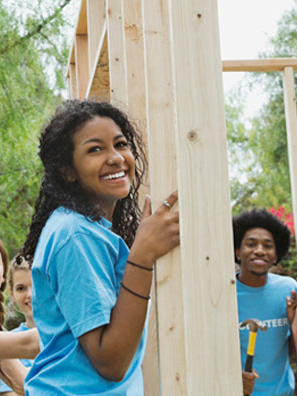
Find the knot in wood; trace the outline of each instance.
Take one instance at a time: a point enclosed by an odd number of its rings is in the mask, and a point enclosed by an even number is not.
[[[198,140],[198,133],[194,130],[192,130],[188,132],[187,136],[188,140],[191,140],[189,141],[194,142]]]

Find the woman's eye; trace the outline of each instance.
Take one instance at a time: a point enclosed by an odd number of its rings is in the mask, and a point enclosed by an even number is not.
[[[88,153],[97,152],[101,151],[101,147],[99,146],[94,146],[90,148],[89,147]]]
[[[17,290],[16,291],[20,292],[24,290],[24,288],[23,287],[19,287],[15,289]]]
[[[128,146],[128,142],[126,141],[121,141],[116,143],[116,147],[121,147],[119,148],[123,147],[127,147]]]

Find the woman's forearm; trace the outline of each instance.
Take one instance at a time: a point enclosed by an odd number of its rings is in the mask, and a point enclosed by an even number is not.
[[[5,360],[6,359],[0,361],[0,376],[3,381],[11,388],[12,388],[17,395],[24,395],[24,381],[29,369],[24,367],[20,361],[15,359],[11,359]]]
[[[39,338],[38,334],[37,329],[32,329],[24,332],[15,332],[17,333],[9,332],[0,332],[0,359],[34,359],[39,352]]]

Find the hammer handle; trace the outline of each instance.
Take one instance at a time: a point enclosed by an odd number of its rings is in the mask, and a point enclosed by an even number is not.
[[[245,364],[245,371],[248,372],[252,372],[253,356],[251,355],[247,355],[246,361]],[[247,394],[243,395],[246,396],[250,396]]]
[[[257,332],[250,331],[249,336],[249,340],[248,347],[247,356],[245,364],[245,371],[248,372],[252,372],[253,361],[255,346]],[[250,396],[248,395],[243,395],[246,396]]]
[[[253,355],[247,355],[246,361],[245,364],[245,371],[248,372],[252,372],[253,359]]]

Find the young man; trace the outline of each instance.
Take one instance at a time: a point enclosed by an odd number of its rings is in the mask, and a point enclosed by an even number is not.
[[[255,210],[244,212],[233,218],[233,224],[235,255],[235,260],[240,266],[240,270],[237,276],[237,291],[239,318],[240,322],[249,319],[259,319],[267,325],[267,332],[258,331],[253,363],[254,373],[243,372],[247,353],[249,329],[245,328],[240,330],[241,358],[242,362],[244,394],[275,396],[292,396],[295,388],[294,374],[289,364],[289,353],[295,353],[295,345],[297,345],[297,317],[296,312],[297,300],[296,296],[297,282],[292,278],[269,273],[269,269],[275,264],[279,262],[288,251],[290,243],[290,232],[286,225],[273,215],[264,209]]]

